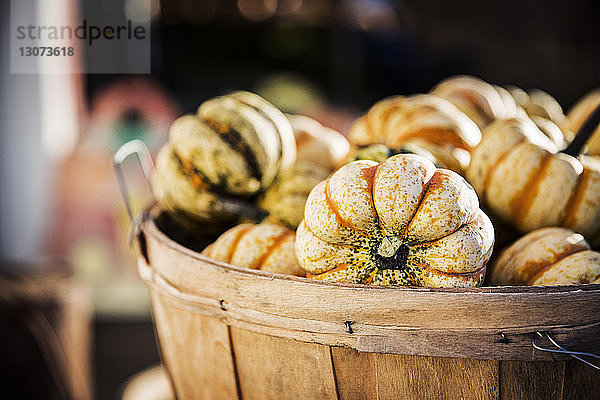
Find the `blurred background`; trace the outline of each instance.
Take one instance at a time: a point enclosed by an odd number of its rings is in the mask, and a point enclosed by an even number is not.
[[[112,168],[112,155],[121,144],[139,137],[155,152],[167,138],[168,125],[180,114],[193,111],[203,100],[235,88],[256,91],[286,111],[310,115],[324,124],[345,132],[355,117],[384,96],[429,91],[439,80],[455,74],[472,74],[495,84],[546,89],[567,111],[576,100],[600,84],[600,2],[591,0],[504,1],[358,0],[122,0],[123,12],[137,5],[148,9],[151,20],[151,74],[80,74],[89,59],[79,51],[61,74],[12,74],[10,67],[10,1],[2,1],[0,32],[3,52],[0,58],[0,254],[0,330],[5,331],[0,348],[12,348],[0,357],[0,387],[27,387],[30,393],[22,398],[120,398],[126,380],[133,374],[159,361],[159,355],[154,336],[147,291],[137,277],[134,252],[128,246],[129,223]],[[60,12],[67,24],[99,4],[96,0],[35,0],[37,14]],[[37,371],[45,380],[32,385],[18,368],[32,373],[57,356],[69,372],[63,377]],[[141,176],[128,175],[137,211],[146,203],[148,190]],[[41,344],[56,325],[53,341],[66,337],[71,346],[45,355]],[[8,345],[18,338],[24,343],[22,348]]]

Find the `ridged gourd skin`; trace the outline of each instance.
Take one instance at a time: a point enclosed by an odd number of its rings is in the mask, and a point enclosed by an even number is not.
[[[567,117],[569,124],[569,130],[573,132],[578,132],[588,118],[597,107],[600,106],[600,88],[597,88],[588,93],[575,104],[568,112]],[[598,126],[587,143],[587,149],[585,150],[586,154],[597,156],[600,156],[600,126]]]
[[[576,233],[566,228],[550,227],[536,230],[529,233],[505,249],[491,266],[489,270],[487,283],[491,285],[562,285],[600,283],[600,253],[591,250],[589,245],[581,234]]]
[[[301,267],[307,271],[307,277],[320,280],[378,285],[401,285],[431,287],[473,287],[481,284],[485,275],[485,267],[493,249],[494,229],[488,218],[479,208],[477,194],[463,178],[450,170],[438,169],[429,160],[416,155],[394,155],[380,164],[368,160],[352,162],[340,168],[328,179],[320,183],[312,190],[305,208],[305,218],[297,229],[296,252]]]
[[[540,89],[530,89],[527,91],[515,86],[509,86],[507,89],[518,105],[523,108],[529,117],[540,117],[551,121],[560,129],[564,130],[568,128],[568,121],[561,106],[553,96],[546,92]]]
[[[295,230],[303,218],[305,204],[309,194],[313,187],[328,176],[335,169],[342,164],[350,149],[350,145],[346,137],[334,130],[326,127],[310,117],[294,114],[286,114],[293,128],[296,142],[297,153],[296,162],[292,167],[281,173],[275,181],[257,200],[257,204],[269,213],[269,218],[283,224],[291,229]]]
[[[294,136],[290,123],[282,113],[261,97],[248,92],[236,92],[211,99],[201,104],[196,115],[185,115],[179,118],[171,125],[169,143],[160,150],[153,179],[153,191],[159,205],[184,223],[234,221],[249,217],[256,213],[256,208],[244,200],[258,193],[271,185],[279,173],[291,167],[295,160],[295,147]]]
[[[306,116],[294,114],[286,114],[293,128],[296,141],[297,155],[297,160],[306,160],[330,171],[334,170],[341,165],[347,156],[350,150],[350,144],[345,136],[335,130],[325,126],[312,118]]]
[[[481,132],[474,122],[447,100],[428,94],[410,96],[396,96],[381,100],[373,105],[367,113],[355,121],[350,130],[349,135],[350,142],[359,146],[375,144],[383,144],[393,149],[398,149],[410,142],[416,144],[433,154],[438,160],[449,168],[461,174],[469,162],[469,151],[481,141]]]
[[[556,99],[546,92],[539,89],[531,89],[527,92],[522,89],[515,86],[511,86],[507,88],[517,104],[526,112],[529,117],[544,134],[561,149],[565,148],[568,142],[573,139],[574,133],[569,130],[568,121],[562,108]]]
[[[529,119],[518,118],[505,120],[497,120],[485,129],[482,141],[471,153],[471,163],[465,175],[477,192],[483,204],[500,217],[509,222],[522,232],[528,232],[542,227],[553,226],[567,227],[581,233],[594,245],[598,242],[600,229],[600,162],[589,157],[577,158],[557,152],[557,148]]]
[[[571,134],[568,135],[561,130],[557,124],[550,120],[546,118],[534,115],[531,115],[530,118],[541,132],[556,145],[557,148],[561,150],[565,148],[569,139],[567,139],[567,136],[572,139],[575,136]]]
[[[311,190],[315,186],[329,175],[329,170],[322,167],[307,160],[297,160],[293,167],[281,173],[274,183],[258,198],[257,203],[260,207],[269,213],[269,218],[274,218],[288,227],[295,230],[303,219],[305,203]]]
[[[229,223],[235,220],[251,220],[260,219],[261,215],[260,211],[245,199],[222,195],[211,190],[199,180],[185,173],[182,167],[180,159],[176,157],[169,146],[164,146],[158,153],[155,172],[152,178],[152,185],[154,196],[161,208],[167,211],[169,215],[181,225],[194,231],[202,222]]]
[[[464,75],[450,77],[442,81],[432,89],[430,93],[448,100],[475,122],[480,129],[482,129],[495,120],[519,116],[525,114],[523,110],[517,105],[514,99],[508,91],[501,87],[490,84],[478,78]]]
[[[295,233],[281,225],[269,222],[265,222],[258,224],[245,223],[236,226],[223,233],[216,241],[203,250],[202,254],[215,260],[225,262],[239,267],[290,275],[304,276],[304,272],[298,264],[294,251]]]

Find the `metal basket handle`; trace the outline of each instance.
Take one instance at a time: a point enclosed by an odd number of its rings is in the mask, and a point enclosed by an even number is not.
[[[144,218],[143,214],[135,216],[133,208],[131,204],[128,187],[123,171],[122,167],[127,158],[132,155],[136,155],[145,179],[151,188],[151,176],[154,169],[154,164],[148,148],[143,141],[137,139],[128,142],[124,144],[118,149],[113,158],[113,165],[116,173],[119,186],[125,205],[131,223],[130,238],[130,246],[137,233],[140,224]]]
[[[600,356],[595,354],[590,353],[582,352],[571,351],[566,349],[560,345],[552,338],[548,332],[541,332],[537,331],[532,338],[532,346],[537,350],[545,352],[563,354],[569,355],[574,358],[596,369],[600,370],[600,365],[597,365],[583,358],[584,357],[600,359]],[[536,342],[536,338],[546,338],[557,348],[547,348],[539,346]]]

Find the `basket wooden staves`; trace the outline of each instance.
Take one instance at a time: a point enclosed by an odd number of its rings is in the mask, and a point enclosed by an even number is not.
[[[139,229],[139,273],[150,287],[155,322],[164,362],[179,399],[262,399],[307,398],[341,399],[456,398],[490,399],[505,398],[595,398],[600,391],[600,371],[571,358],[570,354],[550,353],[532,347],[553,347],[549,338],[573,351],[600,352],[600,285],[549,287],[486,287],[474,289],[435,289],[368,286],[330,283],[239,268],[212,260],[175,242],[157,226],[153,212],[147,212]]]
[[[331,283],[240,268],[208,258],[191,249],[201,246],[189,242],[155,207],[133,219],[139,252],[138,271],[150,288],[155,323],[164,364],[178,399],[460,399],[596,399],[600,390],[600,371],[597,366],[600,344],[600,285],[580,285],[549,287],[484,287],[472,289],[438,289],[372,286]],[[146,177],[150,174],[152,160],[141,142],[130,142],[116,154],[115,161],[129,215],[133,218],[120,165],[129,154],[137,154]]]

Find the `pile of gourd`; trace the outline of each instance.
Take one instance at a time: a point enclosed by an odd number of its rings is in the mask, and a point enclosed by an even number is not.
[[[390,97],[376,103],[350,127],[347,141],[344,136],[307,117],[286,115],[262,98],[249,92],[236,92],[205,101],[194,115],[182,116],[171,125],[169,143],[160,150],[152,185],[158,205],[190,232],[224,232],[202,254],[237,266],[336,282],[434,287],[472,287],[482,285],[543,285],[600,283],[600,254],[590,248],[600,246],[600,129],[595,129],[600,119],[600,92],[596,91],[581,99],[566,116],[557,101],[544,91],[497,87],[474,77],[460,76],[441,81],[429,94]],[[494,227],[524,235],[494,257],[495,261],[488,267],[496,236]]]

